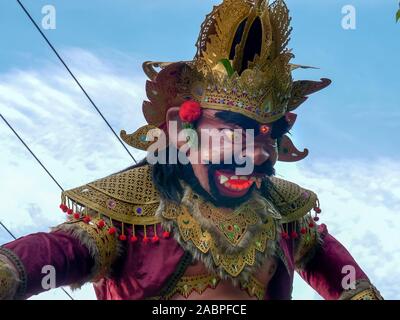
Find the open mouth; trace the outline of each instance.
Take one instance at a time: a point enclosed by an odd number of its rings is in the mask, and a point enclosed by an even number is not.
[[[253,185],[255,184],[258,189],[260,189],[262,182],[262,176],[264,175],[256,174],[241,176],[235,175],[235,171],[225,170],[216,170],[214,178],[218,189],[220,193],[227,196],[236,197],[240,197],[246,194]]]

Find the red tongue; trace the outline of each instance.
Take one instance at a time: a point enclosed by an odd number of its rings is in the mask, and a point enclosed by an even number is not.
[[[247,183],[247,180],[234,179],[230,179],[229,182],[231,184],[238,185],[242,185]]]
[[[250,182],[246,180],[242,180],[237,179],[233,180],[229,180],[229,183],[232,185],[239,187],[248,187],[250,184]]]

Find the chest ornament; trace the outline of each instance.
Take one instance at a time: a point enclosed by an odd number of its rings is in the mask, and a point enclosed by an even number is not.
[[[203,254],[210,254],[215,267],[223,269],[230,277],[236,277],[243,271],[246,266],[255,266],[256,262],[256,252],[265,253],[268,246],[269,241],[275,242],[277,235],[277,231],[276,221],[272,215],[266,216],[264,220],[255,212],[264,208],[260,208],[260,204],[249,202],[230,212],[220,208],[216,208],[211,204],[201,200],[192,195],[190,197],[190,203],[195,204],[191,208],[185,205],[177,205],[170,203],[167,204],[162,214],[163,218],[174,222],[179,232],[181,238],[184,244],[191,244],[199,251]],[[246,236],[249,238],[249,228],[257,231],[251,233],[250,241],[248,238],[246,246],[242,244]],[[198,219],[193,208],[198,208],[202,215],[203,219]],[[229,249],[218,244],[222,242],[228,243]]]

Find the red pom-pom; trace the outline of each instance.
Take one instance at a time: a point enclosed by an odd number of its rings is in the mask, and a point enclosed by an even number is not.
[[[159,241],[159,237],[156,235],[152,237],[152,243],[158,243]]]
[[[317,214],[319,214],[323,211],[318,207],[315,207],[314,210]]]
[[[170,232],[166,231],[164,231],[162,235],[164,239],[166,239],[170,237]]]
[[[85,216],[83,219],[83,220],[85,223],[89,223],[91,220],[92,219],[88,216]]]
[[[282,237],[282,238],[286,240],[289,239],[289,234],[288,233],[284,231],[284,232],[281,233]]]
[[[315,217],[312,219],[316,222],[320,221],[319,220],[319,217]]]
[[[75,219],[80,219],[81,215],[78,213],[74,213],[73,216]]]
[[[127,239],[126,235],[122,234],[119,236],[119,240],[124,241],[128,240]]]
[[[303,235],[307,233],[307,229],[306,228],[302,228],[300,231],[302,235],[303,233]]]
[[[71,209],[67,209],[67,213],[68,215],[72,215],[73,214],[73,210]]]
[[[68,211],[68,207],[64,204],[60,204],[59,208],[65,213]]]
[[[291,233],[291,238],[294,239],[298,238],[298,236],[297,232],[293,231]]]
[[[138,238],[134,235],[132,237],[131,235],[130,241],[133,243],[137,242]]]
[[[109,227],[108,234],[110,235],[114,235],[116,232],[116,228],[115,227],[111,227],[110,229]]]
[[[102,229],[105,225],[105,222],[102,220],[100,220],[97,224],[98,228]]]
[[[187,101],[185,101],[181,106],[179,112],[180,119],[184,122],[192,123],[193,122],[197,121],[201,116],[201,106],[198,102],[191,100]]]
[[[310,222],[312,223],[309,223],[309,227],[312,228],[314,228],[315,224],[314,226],[314,223]]]

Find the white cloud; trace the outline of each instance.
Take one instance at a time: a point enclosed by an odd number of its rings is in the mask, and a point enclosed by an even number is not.
[[[57,65],[44,65],[39,70],[16,70],[0,75],[0,111],[13,125],[56,178],[66,189],[83,184],[121,169],[131,164],[131,160],[65,71]],[[398,248],[400,224],[396,214],[400,208],[400,167],[395,159],[382,159],[378,161],[337,161],[329,158],[326,162],[312,163],[306,161],[304,165],[279,165],[278,173],[284,173],[284,177],[318,193],[323,209],[323,222],[327,223],[330,231],[346,246],[386,298],[400,298],[400,291],[392,282],[399,277],[400,252]],[[28,233],[43,230],[63,221],[64,217],[59,211],[59,190],[5,126],[1,124],[0,191],[2,206],[0,217],[18,236]],[[69,63],[88,92],[98,104],[117,132],[121,129],[132,131],[144,123],[141,106],[144,95],[144,77],[138,72],[131,75],[125,71],[130,68],[129,60],[119,59],[120,67],[109,63],[89,52],[75,49],[68,51]],[[294,295],[295,299],[316,298],[316,294],[296,278]],[[58,290],[40,295],[34,299],[59,299],[66,298],[65,294]],[[94,298],[93,290],[88,285],[83,290],[73,293],[76,299]],[[0,229],[0,239],[2,243],[10,241],[4,231]],[[142,156],[135,152],[138,159]]]
[[[132,160],[97,114],[70,77],[59,65],[44,64],[39,70],[14,70],[0,76],[0,111],[9,121],[63,187],[67,189],[107,175],[132,164]],[[33,232],[46,230],[50,227],[62,222],[64,217],[58,208],[60,191],[6,126],[1,121],[0,128],[1,149],[0,166],[0,191],[3,207],[0,213],[0,219],[18,236]],[[141,112],[141,105],[144,98],[144,89],[145,77],[138,73],[127,76],[121,67],[111,65],[88,52],[77,49],[66,51],[65,56],[69,57],[71,69],[75,71],[84,87],[111,123],[117,134],[122,129],[134,131],[145,122]],[[41,295],[37,298],[49,299],[64,298],[65,294],[58,290]],[[94,297],[92,289],[74,292],[75,297]],[[0,240],[4,243],[11,240],[4,230],[0,230]],[[131,148],[135,158],[139,159],[143,156]]]
[[[387,299],[400,299],[400,290],[392,284],[400,277],[400,272],[398,266],[400,262],[400,251],[399,247],[400,239],[400,221],[398,217],[400,206],[400,195],[399,188],[400,166],[395,159],[382,159],[374,161],[366,161],[349,159],[341,161],[328,160],[323,163],[308,163],[304,165],[279,165],[278,172],[286,179],[290,180],[314,191],[318,194],[323,211],[322,222],[327,224],[329,232],[343,243],[382,294]],[[296,281],[298,286],[294,294],[295,299],[300,299],[316,297],[315,293],[300,281]]]

